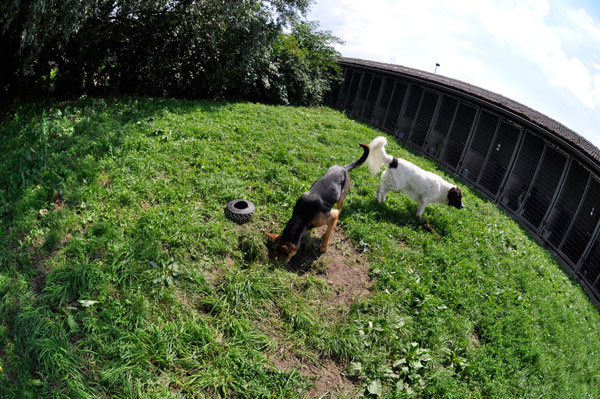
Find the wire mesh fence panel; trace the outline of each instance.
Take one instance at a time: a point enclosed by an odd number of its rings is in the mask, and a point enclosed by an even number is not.
[[[405,97],[407,90],[407,85],[403,83],[396,82],[392,96],[389,108],[386,114],[384,122],[384,128],[392,133],[394,131],[397,123],[398,118],[403,106]]]
[[[336,82],[332,82],[331,86],[327,92],[325,93],[324,100],[324,104],[334,107],[336,107],[337,98],[339,97],[339,93],[341,88],[341,86],[340,82],[334,81]]]
[[[537,169],[545,146],[544,140],[539,136],[526,132],[514,166],[505,185],[500,198],[500,203],[515,213],[523,206],[524,201]]]
[[[425,146],[425,153],[434,158],[439,159],[442,153],[444,144],[454,118],[454,116],[458,107],[458,101],[454,98],[447,96],[443,96],[439,111],[432,130],[427,139]]]
[[[343,109],[345,105],[348,96],[351,83],[353,79],[354,71],[351,69],[344,69],[344,75],[343,80],[340,86],[339,92],[334,105],[336,109]]]
[[[555,206],[549,216],[546,226],[541,234],[543,239],[547,242],[554,248],[558,249],[566,234],[575,216],[589,183],[590,173],[578,162],[573,159],[570,164],[568,173]]]
[[[472,126],[473,124],[476,112],[476,108],[464,103],[460,103],[452,126],[446,141],[444,153],[442,157],[443,162],[447,164],[450,168],[455,169],[461,157]]]
[[[477,181],[495,135],[500,118],[496,115],[483,110],[479,116],[471,143],[467,151],[462,165],[460,175],[473,182]]]
[[[371,123],[373,115],[377,99],[378,99],[381,86],[382,82],[382,78],[379,76],[373,76],[365,102],[361,118]]]
[[[481,173],[479,184],[495,198],[498,191],[503,181],[514,153],[521,131],[520,127],[503,120],[500,124],[498,131],[483,169]]]
[[[352,77],[343,109],[349,114],[352,114],[355,108],[356,98],[358,94],[358,88],[362,79],[362,72],[355,71],[352,76]]]
[[[372,79],[372,75],[368,73],[364,73],[359,83],[355,101],[354,108],[350,111],[353,115],[360,118],[361,116]]]
[[[439,95],[430,91],[425,91],[421,101],[421,103],[409,141],[412,145],[420,150],[422,149],[428,132],[432,123],[434,114],[436,109],[439,98]]]
[[[585,261],[583,262],[578,274],[590,286],[594,289],[596,297],[600,298],[600,236],[597,236],[592,246],[590,251],[587,255]]]
[[[577,264],[587,245],[590,241],[594,232],[600,216],[600,210],[598,206],[600,199],[600,184],[597,179],[592,179],[582,204],[575,219],[572,227],[561,246],[561,250],[572,263]]]
[[[392,94],[394,88],[395,82],[392,78],[384,78],[381,88],[381,93],[378,101],[374,109],[372,119],[372,123],[377,127],[383,127],[384,119],[391,100]]]
[[[401,116],[397,131],[395,135],[400,139],[404,141],[407,141],[410,135],[421,101],[424,89],[419,86],[411,85],[405,110],[402,116]]]
[[[522,214],[525,220],[529,222],[536,231],[539,227],[556,191],[566,163],[566,155],[551,146],[547,145],[537,174],[528,194],[523,207]]]

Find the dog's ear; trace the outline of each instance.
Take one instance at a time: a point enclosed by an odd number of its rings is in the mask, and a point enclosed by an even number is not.
[[[278,248],[278,250],[277,259],[285,264],[287,264],[292,257],[296,254],[298,249],[293,243],[289,242],[286,242],[281,244],[280,248]]]
[[[276,242],[279,240],[280,236],[279,234],[266,233],[267,236],[271,239]]]
[[[457,187],[454,187],[449,190],[448,195],[448,205],[456,207],[457,209],[461,209],[464,207],[462,201],[462,194],[461,190]]]

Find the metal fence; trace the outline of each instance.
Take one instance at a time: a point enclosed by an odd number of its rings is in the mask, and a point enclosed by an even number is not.
[[[420,153],[434,159],[506,210],[556,256],[561,262],[582,284],[595,304],[600,306],[600,151],[583,138],[560,124],[531,109],[506,98],[465,83],[440,76],[399,66],[345,58],[340,62],[344,75],[343,82],[333,85],[325,100],[330,106],[346,112],[349,116],[391,134]]]

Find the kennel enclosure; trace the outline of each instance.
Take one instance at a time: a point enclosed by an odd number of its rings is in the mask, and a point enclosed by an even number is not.
[[[343,80],[333,85],[325,100],[329,106],[345,112],[351,117],[390,134],[416,152],[434,159],[444,167],[504,209],[552,252],[563,265],[584,287],[595,304],[600,306],[600,151],[588,141],[563,125],[532,109],[500,95],[466,83],[439,75],[401,66],[342,57],[339,63],[343,72]]]

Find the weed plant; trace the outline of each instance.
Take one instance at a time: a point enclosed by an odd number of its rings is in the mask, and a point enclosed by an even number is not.
[[[415,217],[416,205],[399,193],[391,193],[384,205],[374,201],[378,181],[363,167],[351,172],[353,183],[338,224],[368,261],[374,284],[369,295],[356,300],[339,318],[327,305],[328,287],[318,275],[328,262],[316,261],[317,273],[299,273],[267,259],[265,232],[281,232],[297,198],[331,165],[351,163],[363,153],[358,144],[382,134],[327,108],[294,108],[245,103],[226,103],[148,99],[81,99],[77,101],[26,105],[4,116],[0,131],[0,398],[299,398],[308,394],[311,382],[298,367],[284,370],[273,361],[277,347],[308,363],[328,358],[339,364],[357,389],[353,397],[417,398],[599,398],[600,390],[600,316],[578,285],[563,272],[553,258],[503,212],[430,161],[408,152],[389,138],[388,153],[405,158],[458,183],[463,190],[466,209],[428,206],[421,222]],[[250,222],[240,226],[224,217],[225,203],[238,197],[252,201],[258,210]]]

